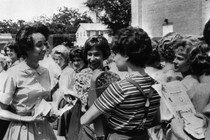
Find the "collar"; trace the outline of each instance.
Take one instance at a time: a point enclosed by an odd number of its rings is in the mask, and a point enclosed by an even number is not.
[[[210,75],[203,75],[199,77],[200,83],[206,83],[210,82]]]
[[[44,74],[45,68],[43,68],[43,67],[39,65],[37,69],[34,69],[28,66],[24,60],[22,63],[22,67],[23,71],[29,75],[35,75],[33,74],[38,73],[40,76],[43,72]]]

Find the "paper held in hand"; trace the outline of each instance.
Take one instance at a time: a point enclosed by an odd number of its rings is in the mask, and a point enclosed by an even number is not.
[[[42,99],[40,103],[35,106],[34,111],[34,115],[33,116],[35,117],[40,115],[44,116],[48,116],[47,115],[50,111],[52,107],[52,105],[48,102],[46,100]]]
[[[204,138],[205,129],[203,127],[203,120],[195,116],[196,112],[194,107],[188,95],[180,81],[174,81],[164,84],[159,84],[153,85],[153,88],[158,92],[161,97],[172,114],[176,117],[180,119],[184,119],[184,130],[188,133],[192,135],[194,137],[198,139]]]

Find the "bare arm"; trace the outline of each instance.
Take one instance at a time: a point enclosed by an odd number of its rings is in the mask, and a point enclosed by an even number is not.
[[[89,124],[96,118],[100,115],[102,114],[98,108],[93,104],[88,110],[81,118],[80,121],[82,125],[86,125]]]
[[[171,122],[171,126],[172,132],[177,139],[178,137],[178,140],[193,140],[184,132],[183,127],[184,129],[184,121],[182,120],[176,119],[178,118],[173,118]]]
[[[0,103],[0,118],[3,120],[14,121],[12,120],[17,121],[23,121],[28,122],[33,121],[36,119],[31,116],[21,116],[14,113],[8,110],[8,107],[10,106]]]

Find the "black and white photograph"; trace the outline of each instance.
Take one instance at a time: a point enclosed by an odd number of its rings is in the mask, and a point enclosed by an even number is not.
[[[0,0],[0,134],[0,140],[210,140],[210,6],[210,0]]]

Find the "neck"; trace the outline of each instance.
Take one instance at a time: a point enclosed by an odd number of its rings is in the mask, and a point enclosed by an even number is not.
[[[130,74],[134,72],[137,72],[143,76],[146,76],[148,74],[144,71],[146,70],[142,67],[138,67],[131,64],[127,64],[128,70],[129,75]]]
[[[181,72],[182,76],[185,77],[188,75],[190,75],[190,71],[185,71],[187,72]]]
[[[35,61],[31,59],[26,59],[26,64],[30,67],[34,69],[37,69],[39,66],[38,61]]]
[[[68,63],[64,64],[61,68],[61,70],[65,69],[68,65]]]

